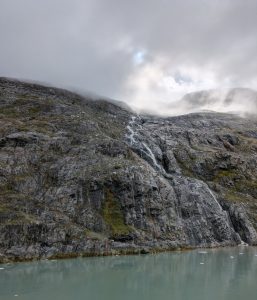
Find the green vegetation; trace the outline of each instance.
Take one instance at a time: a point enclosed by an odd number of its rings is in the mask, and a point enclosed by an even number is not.
[[[112,192],[108,189],[107,188],[105,195],[105,201],[102,213],[103,214],[103,218],[107,225],[110,227],[111,233],[114,236],[124,235],[129,234],[132,230],[132,228],[124,223],[124,218],[119,204],[115,198],[114,200],[114,196]]]
[[[231,202],[245,202],[246,200],[246,195],[241,194],[234,191],[232,189],[228,189],[224,196],[225,199]]]
[[[218,171],[214,176],[213,181],[217,183],[221,183],[225,180],[233,180],[238,177],[238,173],[234,169],[231,169],[227,170],[218,170]]]
[[[241,180],[235,183],[235,187],[236,191],[240,192],[247,193],[252,196],[252,197],[257,198],[257,181],[255,180]]]
[[[29,115],[33,115],[38,114],[41,110],[42,109],[38,106],[36,107],[35,105],[34,107],[30,107],[28,110]]]
[[[5,106],[7,107],[2,107],[1,109],[1,113],[4,117],[15,118],[19,116],[20,114],[19,112],[15,107],[11,106]]]
[[[3,213],[11,211],[10,210],[10,208],[5,204],[1,203],[0,206],[0,214]]]
[[[5,196],[7,194],[13,193],[14,191],[14,187],[11,182],[6,182],[6,183],[1,185],[1,196]]]
[[[239,190],[241,188],[252,189],[257,189],[257,181],[255,180],[243,180],[239,182],[236,185],[236,186]]]
[[[85,235],[91,239],[96,240],[103,240],[107,237],[101,233],[95,232],[90,230],[86,230],[85,233]]]
[[[188,157],[185,159],[181,159],[181,158],[178,154],[177,156],[175,151],[174,153],[176,160],[184,175],[188,177],[196,177],[192,170],[194,162],[196,159],[193,157],[186,156]]]

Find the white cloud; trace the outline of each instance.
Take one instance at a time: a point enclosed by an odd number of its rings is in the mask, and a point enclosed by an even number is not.
[[[165,113],[165,108],[168,104],[177,103],[177,100],[181,98],[184,94],[200,90],[219,88],[219,83],[214,73],[204,69],[199,70],[195,67],[173,65],[168,65],[169,61],[167,58],[160,58],[146,63],[142,66],[137,68],[130,74],[123,87],[121,97],[138,111],[147,110],[147,111]],[[226,87],[230,86],[230,82],[226,82]]]
[[[0,54],[0,76],[8,76],[36,80],[67,88],[73,87],[82,91],[87,90],[113,98],[126,101],[142,109],[157,109],[168,103],[172,103],[183,94],[197,90],[243,86],[257,89],[257,62],[256,58],[257,48],[256,30],[257,26],[257,0],[226,0],[222,1],[214,0],[185,1],[177,0],[140,0],[121,1],[113,0],[45,0],[0,0],[0,37],[1,41]]]

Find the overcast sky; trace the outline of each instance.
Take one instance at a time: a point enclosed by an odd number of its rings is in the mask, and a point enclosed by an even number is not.
[[[138,107],[154,108],[165,103],[170,103],[180,96],[191,91],[213,88],[222,88],[243,86],[257,89],[257,0],[122,0],[0,0],[0,76],[6,76],[40,81],[58,86],[91,91],[101,95],[125,101]]]

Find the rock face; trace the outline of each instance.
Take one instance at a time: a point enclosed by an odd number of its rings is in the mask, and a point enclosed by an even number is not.
[[[99,255],[119,253],[144,253],[181,247],[209,247],[235,245],[242,243],[257,244],[257,122],[226,114],[204,113],[168,118],[161,118],[150,116],[139,116],[117,103],[90,99],[62,90],[0,78],[0,253],[0,261],[84,255]]]

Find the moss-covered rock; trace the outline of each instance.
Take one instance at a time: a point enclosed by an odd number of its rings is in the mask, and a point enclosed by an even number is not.
[[[129,226],[125,224],[124,216],[119,202],[115,199],[114,195],[110,189],[106,189],[105,194],[105,199],[103,207],[102,215],[105,222],[108,226],[110,230],[111,236],[112,238],[117,239],[122,236],[125,236],[132,232],[132,228]]]

